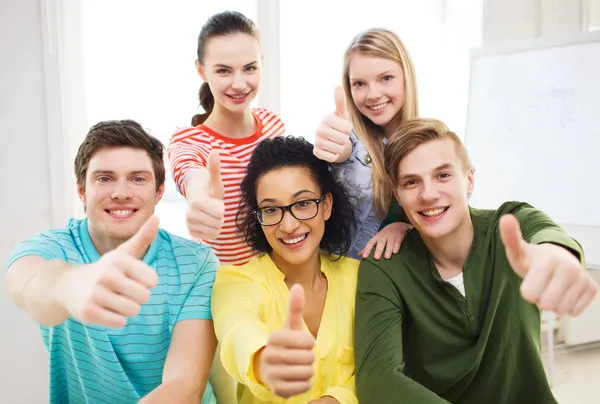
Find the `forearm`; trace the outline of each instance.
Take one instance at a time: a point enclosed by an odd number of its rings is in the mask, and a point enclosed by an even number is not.
[[[440,397],[436,394],[425,387],[406,376],[399,369],[399,364],[389,364],[386,366],[375,366],[367,368],[363,366],[363,369],[357,377],[357,395],[361,404],[394,404],[398,402],[398,398],[401,397],[403,402],[425,404],[449,404],[449,402]]]
[[[267,400],[272,398],[269,388],[265,385],[260,373],[261,356],[264,350],[269,335],[263,330],[248,323],[245,327],[241,326],[232,331],[222,342],[221,360],[227,372],[239,383],[246,385],[256,397]]]
[[[340,386],[334,386],[327,389],[321,398],[325,399],[336,400],[335,403],[346,404],[358,404],[358,400],[356,394],[355,377],[354,375]],[[330,402],[334,403],[334,401]]]
[[[18,307],[22,309],[38,323],[49,326],[57,325],[69,319],[69,314],[57,297],[61,276],[75,268],[71,265],[61,260],[47,261],[40,258],[35,265],[30,266],[22,265],[17,261],[9,271],[6,277],[6,286],[8,294]]]
[[[206,387],[205,383],[200,386],[196,381],[180,379],[182,380],[172,379],[174,380],[165,381],[141,400],[139,404],[161,404],[169,402],[185,404],[199,404],[202,400],[203,395]]]
[[[188,201],[194,196],[199,193],[201,193],[205,196],[208,196],[208,190],[209,180],[208,171],[203,168],[190,168],[186,174],[185,181],[185,192],[186,200]]]

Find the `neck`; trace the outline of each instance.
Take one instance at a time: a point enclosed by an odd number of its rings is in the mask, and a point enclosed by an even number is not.
[[[395,133],[402,122],[402,111],[399,111],[396,115],[391,121],[384,125],[383,126],[383,134],[385,138],[389,141],[394,134]]]
[[[443,279],[454,276],[461,272],[469,254],[473,243],[474,231],[470,214],[455,231],[441,238],[434,239],[426,237],[422,238],[433,258],[434,263]]]
[[[318,285],[320,281],[324,279],[324,276],[321,271],[321,264],[318,249],[310,258],[308,261],[300,264],[291,264],[272,252],[269,254],[277,267],[284,275],[287,286],[290,287],[294,284],[299,284],[303,287],[305,291],[310,291],[315,289]]]
[[[204,125],[216,132],[230,138],[244,138],[250,136],[256,132],[256,123],[254,117],[249,109],[247,109],[242,112],[233,112],[223,107],[219,104],[215,104],[214,109],[204,123]]]
[[[112,238],[99,234],[90,226],[88,229],[92,243],[98,252],[101,256],[119,247],[125,240],[116,239]]]
[[[88,221],[88,231],[93,245],[96,250],[99,254],[101,256],[109,252],[118,248],[122,244],[126,241],[126,239],[114,238],[109,237],[99,232],[92,226],[90,226]],[[141,254],[142,255],[135,258],[141,259],[146,255],[147,249]]]

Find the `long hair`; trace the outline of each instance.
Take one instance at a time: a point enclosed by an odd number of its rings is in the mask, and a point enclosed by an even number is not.
[[[216,36],[224,36],[241,33],[253,36],[258,40],[259,38],[259,32],[254,22],[239,12],[231,11],[224,11],[210,17],[203,26],[198,37],[197,54],[197,60],[202,65],[204,64],[206,47],[209,40]],[[197,126],[203,123],[211,113],[214,106],[214,97],[207,82],[203,82],[199,90],[199,102],[205,112],[202,114],[197,114],[193,116],[191,122],[193,126]]]
[[[401,123],[418,116],[418,104],[416,76],[412,60],[404,44],[396,33],[386,29],[374,28],[358,34],[352,41],[345,53],[343,76],[343,84],[347,99],[347,107],[354,130],[357,136],[366,147],[372,161],[373,199],[378,217],[382,219],[387,215],[393,193],[385,171],[384,162],[383,129],[361,114],[350,96],[351,90],[349,75],[349,67],[352,56],[356,54],[391,60],[399,64],[404,74],[405,95],[403,106],[399,113],[401,117]]]

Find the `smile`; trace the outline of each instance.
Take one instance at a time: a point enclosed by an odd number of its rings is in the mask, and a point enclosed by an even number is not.
[[[383,109],[388,103],[389,105],[389,101],[387,102],[381,103],[376,105],[368,106],[368,108],[374,111],[377,111]]]
[[[290,245],[294,245],[299,243],[305,240],[308,234],[303,234],[305,235],[291,239],[281,239],[281,241],[285,244]]]
[[[440,216],[444,213],[449,209],[449,207],[445,207],[443,208],[438,208],[421,211],[418,213],[420,214],[427,217],[436,217]]]
[[[234,100],[241,100],[247,97],[250,93],[250,92],[244,94],[230,95],[228,94],[226,95]]]
[[[117,209],[113,210],[104,210],[112,216],[116,218],[127,218],[133,215],[137,210],[138,209]]]

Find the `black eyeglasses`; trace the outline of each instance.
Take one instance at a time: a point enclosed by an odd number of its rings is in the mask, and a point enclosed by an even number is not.
[[[318,213],[319,204],[326,198],[324,193],[319,199],[305,199],[286,206],[270,206],[254,210],[253,212],[256,216],[259,223],[264,226],[271,226],[279,224],[283,219],[285,212],[289,211],[292,216],[298,220],[308,220],[314,218]]]

